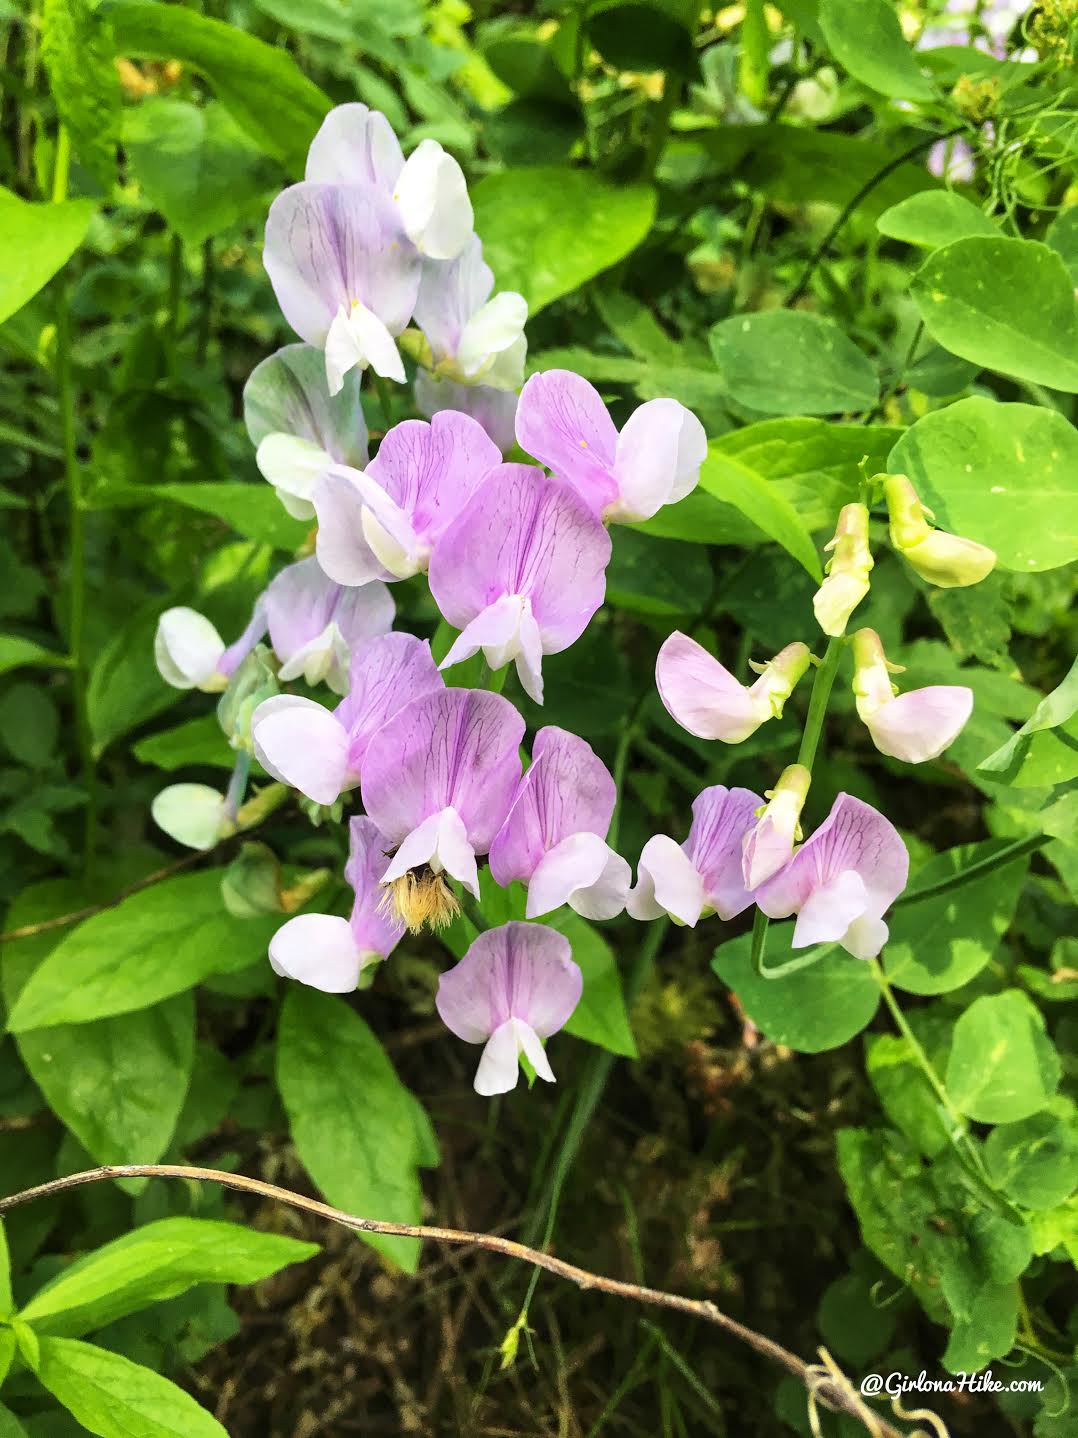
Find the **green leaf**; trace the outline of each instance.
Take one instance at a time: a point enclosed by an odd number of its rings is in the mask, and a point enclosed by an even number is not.
[[[1030,862],[1027,854],[934,897],[917,900],[920,892],[961,875],[963,871],[1006,846],[1003,841],[993,840],[958,847],[937,855],[919,871],[899,905],[889,915],[890,936],[883,954],[884,970],[892,984],[909,992],[927,995],[945,993],[966,983],[988,963],[1010,925]]]
[[[674,3],[625,3],[621,0],[600,0],[600,4],[592,4],[587,13],[587,35],[592,45],[609,65],[620,71],[633,72],[662,70],[676,75],[691,75],[697,68],[692,38],[684,21],[685,6],[680,16]]]
[[[225,1428],[187,1393],[149,1369],[99,1347],[76,1340],[61,1338],[44,1338],[41,1343],[41,1362],[37,1374],[39,1381],[90,1432],[102,1438],[228,1438]]]
[[[935,249],[972,235],[998,236],[998,227],[970,201],[951,191],[923,191],[908,198],[884,212],[877,221],[877,227],[882,234],[915,246]]]
[[[94,1019],[140,1010],[190,988],[213,973],[233,972],[263,959],[269,940],[279,924],[279,916],[237,920],[223,906],[220,887],[224,870],[210,869],[163,879],[86,920],[64,937],[29,979],[9,1014],[8,1027],[15,1034],[62,1024],[84,1024]]]
[[[180,61],[205,77],[238,124],[265,153],[301,168],[311,141],[332,104],[326,95],[304,75],[286,50],[268,44],[235,27],[177,5],[158,3],[154,0],[103,0],[99,10],[112,22],[118,52],[127,56]]]
[[[984,1158],[989,1180],[1017,1202],[1028,1208],[1043,1210],[1054,1208],[1072,1196],[1078,1183],[1078,1135],[1073,1124],[1050,1112],[1041,1112],[1020,1121],[999,1126],[989,1134],[984,1146]]]
[[[880,394],[878,378],[870,361],[836,324],[822,317],[798,311],[772,310],[730,317],[713,326],[709,335],[712,352],[729,394],[736,403],[768,415],[819,415],[870,410]]]
[[[657,617],[672,618],[699,613],[705,608],[713,586],[712,564],[702,548],[686,548],[682,543],[646,535],[623,526],[617,533],[607,575],[606,601],[628,610]]]
[[[959,1318],[953,1329],[941,1362],[951,1373],[970,1373],[982,1371],[994,1358],[1004,1358],[1014,1346],[1017,1329],[1019,1293],[1016,1283],[988,1283],[979,1288],[969,1307],[969,1316]]]
[[[865,1071],[889,1119],[926,1157],[933,1157],[945,1150],[949,1142],[947,1125],[942,1114],[940,1102],[915,1057],[913,1047],[903,1035],[871,1034],[865,1040]],[[950,1041],[951,1023],[947,1018],[923,1009],[912,1012],[907,1019],[937,1072],[943,1067]]]
[[[929,100],[933,98],[933,88],[921,73],[915,56],[904,38],[895,7],[889,0],[821,0],[819,22],[831,52],[851,76],[882,95],[910,100]]]
[[[956,241],[930,254],[914,277],[910,289],[930,334],[938,343],[963,358],[1001,373],[1073,393],[1078,391],[1078,311],[1073,282],[1061,257],[1047,246],[1034,241],[999,237],[973,236]]]
[[[1049,227],[1045,237],[1046,243],[1060,255],[1067,267],[1074,285],[1078,288],[1078,205],[1073,205],[1058,215]]]
[[[115,45],[109,24],[90,0],[44,0],[41,21],[41,53],[61,122],[69,129],[77,156],[109,194],[116,180],[116,148],[119,136],[121,101],[120,81],[115,66]]]
[[[246,1284],[262,1280],[289,1264],[304,1261],[320,1251],[316,1245],[222,1221],[185,1217],[171,1217],[149,1223],[76,1260],[36,1293],[20,1313],[41,1334],[78,1337],[157,1302],[173,1298],[199,1283]]]
[[[236,756],[226,740],[215,715],[211,713],[182,723],[174,727],[138,741],[132,746],[132,753],[139,762],[152,765],[167,772],[195,765],[208,766],[232,770]]]
[[[717,447],[709,446],[708,455],[701,469],[700,485],[703,490],[738,511],[790,553],[816,581],[822,581],[823,575],[815,543],[794,507],[761,476],[740,461],[726,456]]]
[[[744,934],[721,945],[716,951],[711,968],[736,994],[749,1018],[773,1041],[802,1052],[815,1053],[839,1047],[867,1026],[877,1009],[881,992],[868,966],[856,960],[834,944],[817,946],[815,950],[791,950],[792,924],[770,924],[765,962],[770,969],[815,951],[820,957],[809,966],[777,979],[757,976],[751,963],[751,934]]]
[[[945,1083],[956,1108],[980,1123],[1009,1123],[1025,1118],[1043,1108],[1055,1092],[1060,1076],[1060,1059],[1045,1031],[1044,1018],[1027,996],[1018,990],[1008,990],[1000,994],[983,996],[975,1000],[957,1019]]]
[[[1014,788],[1042,788],[1060,785],[1078,777],[1078,714],[1057,727],[1041,731],[1021,742],[1005,775],[988,777],[1000,779]]]
[[[4,1383],[14,1360],[16,1348],[15,1336],[11,1327],[0,1327],[0,1387]],[[0,1403],[0,1438],[22,1438],[24,1430],[17,1426],[5,1428],[5,1424],[11,1416],[6,1408]]]
[[[310,526],[289,516],[284,510],[271,487],[265,483],[225,482],[172,483],[146,486],[138,491],[139,495],[165,500],[220,518],[245,537],[284,550],[294,551],[303,541]]]
[[[260,206],[260,198],[274,177],[274,169],[223,106],[213,103],[202,107],[170,97],[151,97],[126,113],[124,123],[124,148],[129,168],[149,201],[188,245],[195,247]]]
[[[11,1285],[11,1270],[10,1257],[3,1220],[0,1218],[0,1319],[10,1317],[15,1310],[14,1300]]]
[[[87,708],[95,755],[99,756],[114,741],[142,723],[176,704],[183,694],[168,685],[161,676],[154,661],[154,638],[160,613],[167,605],[156,597],[137,610],[125,624],[118,628],[93,660],[87,692]]]
[[[97,206],[91,200],[81,199],[52,204],[28,203],[0,187],[0,324],[23,307],[65,264],[82,242]]]
[[[907,474],[943,529],[980,541],[995,550],[1001,567],[1022,572],[1041,571],[1070,563],[1078,552],[1078,433],[1062,414],[1047,408],[972,397],[927,414],[911,427],[890,453],[888,471]]]
[[[11,1411],[0,1402],[0,1438],[27,1438],[27,1431]],[[14,1337],[10,1330],[0,1331],[0,1383],[2,1383],[5,1372],[4,1357],[5,1347],[9,1344],[14,1349]]]
[[[656,199],[654,190],[646,184],[612,185],[586,170],[550,167],[516,169],[486,176],[472,191],[476,229],[483,241],[484,257],[495,273],[498,288],[522,292],[533,314],[564,294],[568,294],[631,253],[646,238],[655,217]]]
[[[637,1050],[626,1009],[615,953],[599,930],[569,909],[562,909],[542,921],[564,935],[571,944],[573,958],[582,971],[584,983],[580,1003],[565,1026],[565,1031],[617,1054],[631,1058],[637,1057]]]
[[[340,998],[297,985],[290,988],[281,1009],[277,1045],[277,1079],[300,1160],[329,1203],[356,1215],[417,1224],[422,1208],[417,1169],[419,1146],[413,1096],[404,1088],[382,1046],[361,1017]],[[358,1236],[411,1273],[418,1265],[419,1241],[363,1232]]]
[[[1006,777],[1021,766],[1029,754],[1033,735],[1057,728],[1067,722],[1078,710],[1078,658],[1076,658],[1067,674],[1057,687],[1041,700],[1031,715],[1007,743],[983,760],[977,769],[983,773],[997,773]]]

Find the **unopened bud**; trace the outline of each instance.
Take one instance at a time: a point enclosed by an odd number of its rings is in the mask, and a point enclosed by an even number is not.
[[[280,913],[285,911],[281,893],[281,874],[280,863],[271,849],[262,843],[246,842],[226,869],[221,881],[222,900],[229,913],[238,918],[249,918],[270,913]]]
[[[155,824],[177,842],[198,851],[208,851],[224,838],[235,832],[235,824],[229,815],[226,797],[211,787],[202,784],[182,783],[167,787],[156,796],[151,805],[151,811]]]
[[[750,694],[762,712],[762,717],[781,717],[786,702],[809,667],[811,660],[811,654],[808,646],[798,640],[787,645],[773,658],[763,665],[750,661],[750,667],[760,676],[751,687]]]
[[[217,716],[222,729],[233,748],[252,753],[251,721],[254,711],[263,701],[280,693],[271,652],[265,645],[258,644],[235,671],[218,703]]]
[[[869,546],[869,510],[863,503],[850,503],[841,509],[835,534],[826,549],[834,552],[825,569],[827,576],[813,599],[814,612],[823,632],[831,637],[842,636],[852,613],[869,592],[870,585],[869,574],[874,565]]]
[[[935,529],[928,521],[932,512],[922,503],[909,479],[903,475],[887,475],[884,480],[884,491],[889,513],[891,542],[922,578],[939,587],[965,587],[977,583],[990,573],[996,562],[996,552],[978,542]]]
[[[760,810],[757,825],[744,836],[742,870],[746,888],[752,891],[778,871],[792,856],[794,845],[800,835],[800,816],[811,785],[811,774],[807,767],[796,763],[785,769],[774,789],[765,793],[768,803]]]

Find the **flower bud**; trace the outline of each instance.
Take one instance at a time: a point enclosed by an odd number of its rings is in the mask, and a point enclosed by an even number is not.
[[[858,714],[868,728],[875,747],[882,753],[909,763],[920,763],[938,757],[953,741],[969,719],[973,705],[973,692],[966,686],[929,686],[899,695],[889,676],[894,672],[902,672],[901,667],[888,663],[878,633],[865,627],[853,636],[854,675],[853,688]]]
[[[235,832],[236,825],[229,815],[226,797],[211,787],[202,784],[182,783],[169,786],[157,795],[151,806],[152,817],[159,828],[180,844],[199,851],[209,851],[222,839]]]
[[[267,845],[256,842],[247,842],[241,845],[239,852],[227,867],[221,881],[222,898],[227,911],[237,918],[249,918],[271,913],[281,913],[285,911],[281,890],[281,866],[276,856]]]
[[[742,859],[742,873],[746,889],[752,891],[782,868],[792,856],[795,842],[801,837],[800,817],[811,783],[811,773],[804,765],[794,764],[785,769],[774,789],[765,793],[768,803],[759,811],[758,822],[745,836]]]
[[[874,564],[869,547],[869,510],[862,502],[845,505],[840,513],[835,535],[825,548],[833,553],[825,568],[827,576],[813,599],[814,612],[823,632],[832,637],[842,635],[853,611],[870,591],[869,573]]]
[[[243,661],[235,671],[218,703],[217,716],[222,729],[233,748],[253,753],[251,730],[252,715],[260,703],[280,693],[275,670],[271,663],[271,653],[265,645],[259,644]]]
[[[909,479],[903,475],[889,475],[884,478],[884,491],[889,513],[891,542],[922,578],[940,587],[965,587],[977,583],[990,573],[996,562],[995,552],[978,542],[935,529],[926,519],[932,513],[922,503]]]
[[[185,606],[177,606],[164,611],[159,618],[154,643],[154,654],[158,670],[168,684],[179,689],[200,689],[206,692],[218,692],[226,687],[227,677],[218,667],[227,647],[212,622],[196,610]]]

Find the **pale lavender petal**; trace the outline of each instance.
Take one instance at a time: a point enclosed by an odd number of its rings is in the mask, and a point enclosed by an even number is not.
[[[377,580],[358,587],[343,587],[328,577],[316,558],[312,557],[285,568],[272,581],[265,594],[266,615],[272,645],[283,666],[281,673],[285,680],[298,676],[289,663],[309,651],[315,640],[329,645],[339,636],[346,673],[349,654],[361,651],[371,640],[390,631],[395,613],[395,604],[386,586]],[[335,634],[327,634],[328,626],[336,626]]]
[[[627,862],[594,833],[582,832],[569,835],[543,856],[528,882],[526,918],[537,918],[566,904],[588,920],[608,920],[623,912],[631,883],[631,871]]]
[[[404,165],[404,158],[397,138],[385,115],[358,102],[339,105],[327,115],[309,148],[305,174],[306,181],[339,185],[369,185],[390,195]]]
[[[777,821],[773,815],[765,814],[750,830],[745,838],[742,860],[742,880],[749,891],[754,891],[786,865],[793,855],[795,843],[795,826],[789,826]]]
[[[276,973],[329,993],[347,993],[356,989],[361,968],[374,957],[365,955],[356,940],[348,921],[341,917],[314,913],[300,915],[288,921],[274,934],[269,946],[270,963]]]
[[[656,684],[664,707],[681,727],[698,737],[737,744],[749,736],[771,715],[769,706],[757,702],[749,688],[742,684],[700,645],[681,632],[674,631],[660,648],[656,663]]]
[[[740,788],[728,789],[719,785],[707,788],[698,795],[692,804],[693,820],[684,848],[702,880],[707,904],[724,920],[731,920],[751,905],[752,898],[745,885],[742,872],[742,850],[744,837],[756,824],[755,814],[764,801],[753,792]]]
[[[409,518],[417,536],[431,547],[490,473],[500,465],[500,452],[478,422],[465,414],[447,411],[436,414],[430,423],[412,419],[396,425],[385,435],[376,458],[368,465],[366,473]]]
[[[551,479],[533,466],[506,463],[493,471],[436,544],[429,571],[431,590],[442,614],[458,629],[463,629],[502,594],[528,598],[541,635],[543,653],[560,653],[580,636],[605,596],[605,570],[612,549],[607,531],[571,488]]]
[[[817,943],[841,941],[852,923],[866,913],[869,900],[864,880],[856,870],[849,869],[841,872],[811,893],[799,912],[792,937],[792,947],[807,947]]]
[[[754,896],[759,907],[772,918],[784,918],[801,910],[813,892],[847,870],[855,870],[864,882],[868,897],[866,912],[869,917],[880,918],[905,887],[908,877],[908,853],[900,835],[886,818],[869,805],[845,793],[838,794],[828,818],[801,847],[787,865],[758,889]]]
[[[331,397],[328,391],[323,353],[312,345],[294,344],[284,347],[259,364],[251,374],[243,391],[244,417],[249,437],[257,448],[270,434],[285,434],[309,441],[339,463],[360,468],[367,463],[368,433],[360,398],[360,371],[350,371],[339,394]]]
[[[921,763],[938,757],[955,739],[970,717],[973,706],[973,691],[963,686],[929,686],[905,693],[885,703],[865,721],[876,748],[881,752],[909,763]]]
[[[316,547],[317,562],[331,579],[344,586],[358,586],[387,577],[387,573],[365,539],[363,528],[364,500],[351,475],[355,473],[342,467],[329,470],[315,484],[311,498],[318,520]]]
[[[280,695],[264,701],[256,708],[252,717],[252,740],[256,756],[269,775],[298,790],[317,804],[333,804],[343,791],[355,785],[359,774],[350,762],[348,732],[333,713],[311,700],[296,695]]]
[[[581,971],[573,960],[568,939],[545,925],[513,922],[480,934],[457,965],[440,976],[436,1005],[440,1016],[452,1032],[467,1042],[482,1042],[510,1019],[520,1019],[545,1039],[563,1027],[579,1003],[583,984]]]
[[[656,399],[641,406],[632,414],[618,437],[613,468],[619,493],[609,509],[608,518],[634,522],[650,518],[663,506],[684,498],[697,485],[701,465],[707,455],[707,439],[702,425],[695,415],[674,399]]]
[[[582,377],[566,370],[552,370],[531,376],[522,390],[517,411],[516,433],[519,446],[579,491],[594,512],[599,513],[618,497],[614,471],[618,433],[597,390]]]
[[[331,325],[341,310],[348,314],[356,303],[370,310],[393,335],[401,334],[412,314],[419,287],[419,257],[403,235],[393,202],[375,189],[303,182],[284,190],[271,205],[267,222],[263,261],[284,316],[298,335],[309,343],[324,349]]]
[[[655,909],[669,914],[683,924],[694,928],[702,913],[707,901],[703,879],[684,849],[666,835],[656,835],[645,844],[638,863],[638,882],[626,906],[633,917],[643,919],[657,917]]]
[[[268,619],[265,601],[265,593],[256,602],[247,626],[238,638],[226,648],[218,661],[217,672],[229,678],[253,650],[266,633]]]
[[[364,816],[355,816],[349,822],[350,851],[344,877],[353,890],[355,898],[349,922],[355,942],[364,954],[387,958],[405,933],[405,926],[384,901],[383,878],[389,863],[386,840],[370,819]]]
[[[518,398],[515,392],[495,388],[489,385],[468,385],[421,370],[416,375],[414,388],[416,408],[430,419],[441,411],[452,410],[468,414],[479,423],[504,456],[513,448],[515,441],[515,426]]]
[[[376,733],[414,699],[444,690],[444,683],[430,652],[429,642],[405,633],[392,633],[376,639],[354,656],[350,671],[349,693],[336,709],[335,716],[349,734],[348,762],[351,770],[361,772],[368,745]]]
[[[524,735],[525,723],[510,702],[496,694],[457,688],[436,692],[411,701],[372,738],[365,753],[362,790],[365,810],[387,837],[396,844],[431,815],[450,807],[456,810],[465,824],[470,845],[479,855],[487,852],[508,811],[520,774],[519,746]]]
[[[570,836],[587,831],[605,840],[616,803],[616,786],[606,766],[583,739],[557,726],[547,726],[537,732],[532,748],[532,763],[519,785],[508,817],[492,844],[489,859],[492,876],[503,888],[515,880],[528,880],[544,855]]]
[[[461,253],[454,260],[446,262],[427,259],[423,262],[420,286],[413,318],[430,343],[435,363],[455,359],[462,332],[468,321],[490,297],[494,287],[494,275],[482,259],[482,245],[477,235],[473,235]]]

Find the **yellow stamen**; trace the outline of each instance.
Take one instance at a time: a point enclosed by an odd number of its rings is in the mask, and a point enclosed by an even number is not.
[[[447,927],[460,913],[460,903],[441,874],[435,874],[428,866],[411,871],[387,884],[381,903],[382,910],[392,914],[405,924],[410,932],[418,933],[426,926],[437,929]]]

